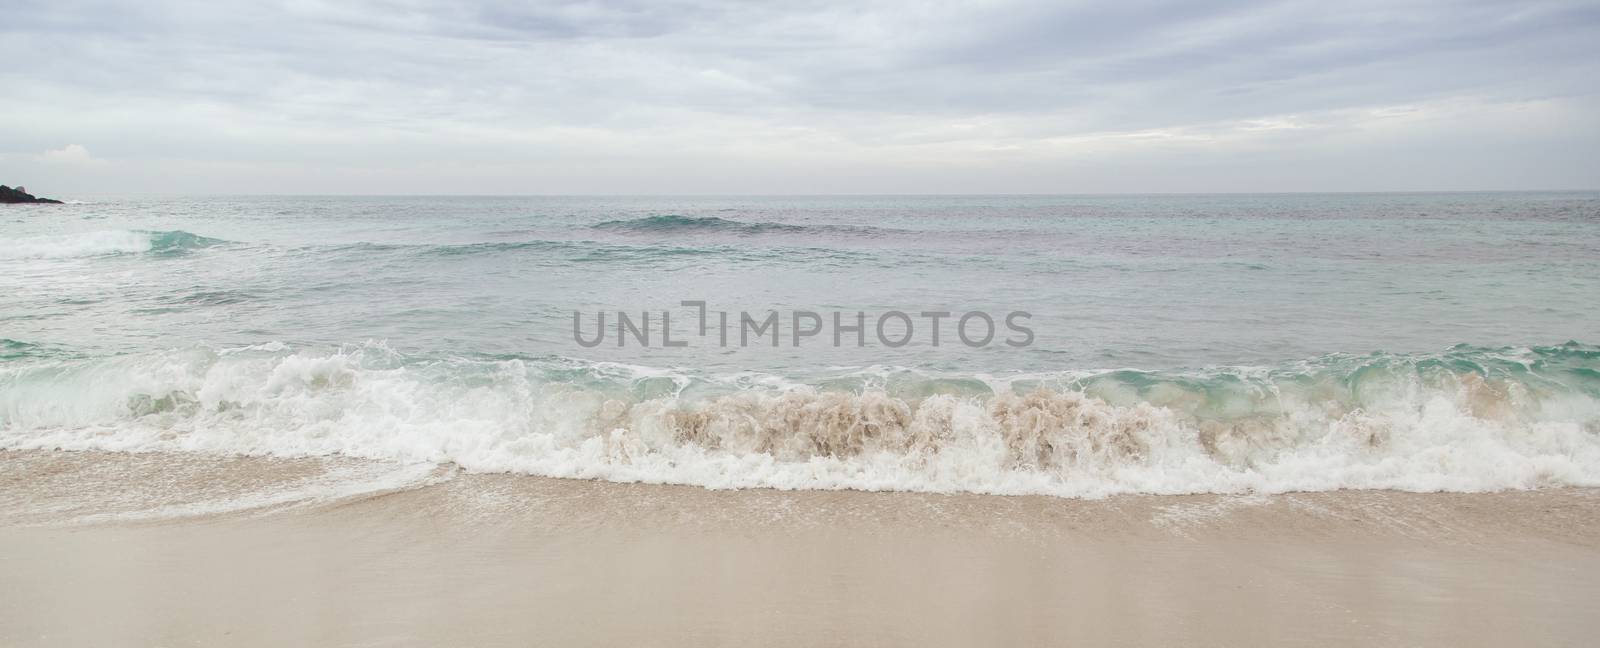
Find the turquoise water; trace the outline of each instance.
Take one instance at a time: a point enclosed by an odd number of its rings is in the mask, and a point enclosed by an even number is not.
[[[840,353],[816,344],[774,352],[599,348],[580,355],[713,369],[809,369],[821,364],[887,364],[970,371],[1110,367],[1157,368],[1280,361],[1338,352],[1433,352],[1461,343],[1492,347],[1595,340],[1592,305],[1600,293],[1600,196],[1593,194],[1429,194],[1423,195],[879,198],[236,198],[116,199],[49,210],[14,208],[1,212],[7,244],[0,308],[10,338],[76,353],[124,353],[196,342],[229,345],[274,341],[323,346],[378,339],[410,354],[532,357],[573,354],[571,311],[658,311],[695,298],[730,311],[1029,311],[1038,340],[1026,350],[852,348]],[[149,245],[112,236],[131,232],[151,238]]]
[[[467,197],[102,197],[83,204],[0,208],[0,429],[8,446],[352,455],[403,461],[455,462],[475,469],[732,486],[891,488],[1080,494],[1374,487],[1464,490],[1600,481],[1600,317],[1600,193],[1000,197],[471,198]],[[921,311],[1026,313],[1031,345],[990,344],[977,348],[954,342],[951,319],[934,347]],[[587,348],[574,341],[574,313],[591,328],[598,313],[659,316],[669,310],[679,348],[615,339]],[[717,312],[780,313],[781,344],[723,345],[698,333],[692,299]],[[866,345],[832,345],[831,328],[793,344],[790,316],[798,310],[867,318]],[[890,310],[913,316],[911,343],[894,349],[873,339],[871,323]]]

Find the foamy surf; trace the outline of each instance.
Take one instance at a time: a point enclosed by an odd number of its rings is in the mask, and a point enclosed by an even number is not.
[[[473,471],[735,488],[896,490],[1097,497],[1121,493],[1179,494],[1384,489],[1463,492],[1600,484],[1600,351],[1588,345],[1510,349],[1459,348],[1428,356],[1333,356],[1269,367],[1236,367],[1181,372],[1081,371],[994,377],[933,376],[904,370],[850,371],[801,378],[749,373],[720,375],[570,360],[413,358],[374,344],[320,352],[274,344],[221,350],[202,348],[97,359],[21,359],[0,367],[0,445],[9,448],[360,458],[407,464],[456,464]]]
[[[156,253],[171,253],[221,244],[225,241],[180,231],[111,230],[95,231],[16,238],[0,243],[0,259],[44,259],[90,257],[119,254]]]

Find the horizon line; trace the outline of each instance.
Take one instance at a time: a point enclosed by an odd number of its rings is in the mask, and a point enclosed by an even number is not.
[[[1538,189],[1405,190],[1247,191],[1196,192],[1192,191],[1116,192],[941,192],[919,193],[894,192],[882,193],[859,192],[839,193],[602,193],[381,193],[375,192],[339,193],[167,192],[80,192],[76,195],[152,197],[390,197],[417,198],[729,198],[752,197],[819,198],[880,197],[1170,197],[1203,196],[1389,195],[1508,194],[1547,193],[1600,193],[1600,188],[1542,188]]]

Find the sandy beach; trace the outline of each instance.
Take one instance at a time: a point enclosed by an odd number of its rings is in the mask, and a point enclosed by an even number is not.
[[[9,646],[798,645],[1587,645],[1599,629],[1600,491],[1570,489],[1474,494],[1424,494],[1366,491],[1250,496],[1117,497],[1103,500],[898,493],[735,490],[473,474],[442,467],[396,488],[378,477],[367,492],[317,489],[330,474],[348,480],[350,460],[225,459],[153,454],[5,452],[0,560],[0,643]]]

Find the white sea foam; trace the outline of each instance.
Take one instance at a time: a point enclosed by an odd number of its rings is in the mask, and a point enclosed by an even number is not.
[[[91,257],[109,255],[151,252],[161,254],[182,254],[192,250],[228,243],[222,240],[210,238],[179,230],[165,231],[121,230],[100,230],[96,231],[17,238],[0,242],[0,259],[41,259]]]
[[[83,257],[122,253],[138,253],[152,249],[152,235],[148,232],[125,230],[100,230],[78,233],[25,237],[0,241],[0,259],[59,258]]]
[[[52,524],[93,524],[109,522],[141,521],[262,512],[321,505],[446,482],[454,475],[448,470],[425,464],[397,464],[389,462],[350,462],[325,465],[321,471],[289,480],[264,480],[265,484],[219,485],[212,483],[162,483],[158,496],[150,493],[148,488],[132,488],[117,494],[98,492],[69,500],[78,507],[61,513],[38,509],[14,512],[24,519],[48,520]],[[79,509],[90,512],[72,517]],[[176,497],[178,501],[164,501]]]
[[[337,455],[409,463],[455,463],[469,470],[733,488],[904,490],[1096,497],[1119,493],[1273,492],[1380,487],[1416,491],[1475,491],[1560,485],[1600,486],[1600,404],[1584,392],[1473,373],[1394,371],[1355,381],[1346,375],[1253,384],[1246,389],[1197,389],[1180,380],[1135,388],[1072,379],[1081,389],[1042,388],[990,378],[996,392],[894,394],[874,386],[852,392],[820,390],[782,381],[728,381],[645,368],[597,364],[586,378],[571,378],[571,363],[407,360],[378,344],[318,354],[265,345],[219,352],[203,349],[82,361],[37,360],[0,367],[0,447],[172,451],[293,457]],[[557,382],[545,377],[558,368],[567,377]]]

